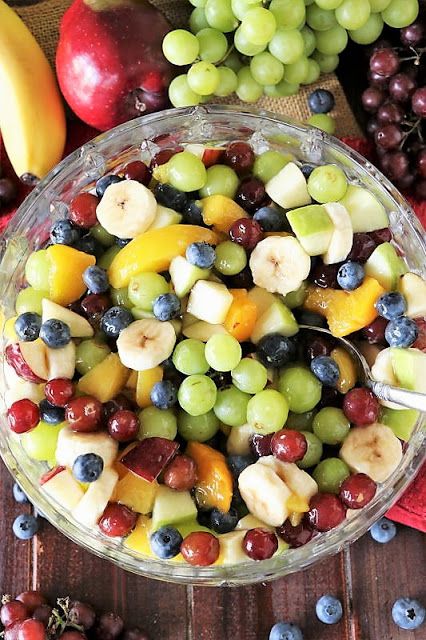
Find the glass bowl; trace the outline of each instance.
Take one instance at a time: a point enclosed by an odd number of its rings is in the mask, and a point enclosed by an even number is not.
[[[0,274],[1,311],[6,319],[13,316],[16,295],[21,286],[25,262],[31,252],[43,246],[47,239],[52,221],[66,215],[67,205],[76,193],[93,185],[94,181],[108,171],[116,170],[132,160],[148,160],[161,149],[173,147],[182,143],[218,143],[236,140],[249,140],[258,154],[270,148],[292,153],[299,160],[310,163],[333,163],[343,168],[352,183],[365,186],[382,202],[388,212],[395,241],[411,269],[426,277],[426,246],[424,234],[417,219],[405,200],[385,177],[370,163],[336,139],[319,131],[279,117],[272,113],[237,107],[208,105],[199,107],[164,111],[133,120],[97,137],[67,157],[33,190],[12,219],[2,240]],[[300,570],[337,552],[363,534],[391,505],[408,485],[421,465],[424,452],[426,414],[422,414],[406,447],[401,465],[386,482],[380,486],[374,499],[357,514],[330,532],[323,534],[302,547],[266,561],[258,562],[251,561],[231,566],[193,567],[188,564],[161,561],[139,555],[126,549],[120,540],[110,539],[69,519],[69,514],[39,491],[39,478],[46,468],[43,463],[36,463],[24,455],[18,438],[9,431],[3,410],[1,418],[0,435],[1,456],[11,472],[40,512],[60,531],[82,547],[134,573],[171,582],[207,585],[239,585],[270,580]],[[5,386],[3,365],[1,371],[3,396]]]

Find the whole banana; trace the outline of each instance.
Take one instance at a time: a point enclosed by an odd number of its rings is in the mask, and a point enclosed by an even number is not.
[[[54,74],[43,52],[33,36],[19,17],[4,1],[0,1],[0,129],[7,154],[17,175],[26,183],[33,184],[46,175],[62,157],[65,143],[66,129],[64,108]]]

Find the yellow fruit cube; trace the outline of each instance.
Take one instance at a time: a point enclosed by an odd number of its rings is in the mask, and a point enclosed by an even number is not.
[[[47,248],[47,257],[50,262],[49,279],[49,296],[50,300],[60,305],[65,306],[77,300],[86,292],[87,288],[83,280],[82,276],[87,267],[94,265],[97,262],[95,257],[68,246],[60,244],[55,244]]]
[[[151,519],[144,515],[141,515],[138,519],[135,527],[128,537],[124,540],[124,547],[125,547],[135,552],[146,556],[155,557],[151,549],[149,538],[151,527]]]
[[[152,483],[129,471],[124,477],[120,479],[115,488],[112,500],[120,503],[141,514],[147,514],[152,511],[154,500],[158,487],[158,483],[154,480]]]
[[[93,396],[103,403],[113,399],[122,390],[126,383],[129,376],[129,371],[121,362],[117,353],[110,353],[104,360],[94,367],[79,380],[77,387],[80,392],[84,394]]]
[[[331,351],[330,355],[338,365],[340,374],[336,387],[339,392],[345,394],[352,388],[354,387],[357,381],[357,373],[355,364],[348,352],[343,348],[337,347]]]
[[[238,205],[235,201],[228,197],[220,194],[216,194],[207,197],[202,200],[202,216],[205,224],[212,225],[215,231],[227,233],[234,222],[239,219],[249,217],[245,210]]]
[[[150,397],[151,391],[154,385],[163,379],[163,370],[161,366],[158,366],[151,369],[137,372],[136,401],[139,407],[144,408],[152,405]]]

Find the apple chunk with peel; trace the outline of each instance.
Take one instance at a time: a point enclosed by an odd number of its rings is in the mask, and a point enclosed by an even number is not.
[[[196,506],[189,491],[176,491],[164,485],[159,485],[155,498],[152,513],[152,532],[166,525],[170,525],[175,526],[187,521],[195,521],[197,514]]]
[[[62,470],[52,476],[48,481],[44,482],[42,486],[45,493],[63,507],[68,510],[73,510],[84,496],[84,492],[79,484],[75,479],[69,469],[63,467]]]
[[[262,287],[255,286],[248,291],[248,299],[256,305],[258,318],[278,300],[278,299],[274,294],[269,292]]]
[[[176,295],[181,298],[187,295],[198,280],[207,280],[210,274],[210,269],[203,269],[191,264],[182,256],[176,256],[170,263],[169,271],[171,279]]]
[[[397,289],[399,278],[408,271],[407,267],[403,260],[397,253],[394,247],[389,243],[383,243],[376,247],[376,248],[365,263],[365,274],[372,277],[378,281],[381,286],[388,290],[393,290]]]
[[[396,436],[401,440],[408,441],[410,438],[414,428],[420,415],[419,411],[412,409],[395,410],[390,408],[382,408],[380,416],[380,422],[390,427]]]
[[[14,343],[7,346],[5,350],[5,354],[6,362],[14,369],[18,376],[30,382],[36,383],[40,383],[47,380],[48,372],[45,351],[45,344],[39,339],[33,342],[23,343]]]
[[[418,275],[410,272],[402,276],[398,285],[398,290],[406,298],[407,307],[405,315],[412,318],[426,317],[426,281]]]
[[[334,229],[333,223],[324,206],[320,205],[310,205],[286,212],[287,218],[293,231],[303,248],[310,256],[321,255],[327,251],[331,240]]]
[[[188,325],[184,328],[182,330],[183,335],[189,338],[200,340],[206,343],[213,335],[220,334],[229,335],[229,333],[222,324],[213,324],[206,322],[202,320],[196,320],[196,321]]]
[[[395,376],[400,386],[416,392],[426,393],[426,353],[416,348],[398,348],[392,347],[390,350],[392,365]]]
[[[311,198],[308,192],[306,179],[298,166],[294,162],[289,162],[272,178],[266,183],[265,188],[266,192],[272,200],[285,209],[289,209],[306,205],[311,203]]]
[[[72,512],[73,517],[82,524],[89,527],[94,527],[100,518],[112,495],[116,484],[118,480],[118,476],[117,472],[110,468],[106,468],[98,479],[90,484],[86,492]]]
[[[199,280],[193,287],[190,294],[187,307],[187,312],[200,319],[212,324],[222,324],[225,320],[226,316],[233,301],[233,297],[225,285],[211,281]]]
[[[343,198],[339,201],[347,210],[350,216],[354,233],[364,232],[364,233],[386,228],[389,226],[389,220],[384,207],[370,191],[365,188],[354,185],[349,185]]]
[[[262,337],[271,333],[279,333],[285,336],[290,337],[296,334],[299,330],[298,325],[294,316],[290,309],[282,302],[276,300],[256,321],[251,337],[252,344],[257,344]]]
[[[125,466],[130,471],[143,478],[149,482],[153,482],[159,475],[168,463],[175,455],[179,447],[179,443],[160,437],[154,437],[150,438],[146,438],[129,451],[121,460],[121,464]]]
[[[147,231],[154,229],[163,228],[175,224],[179,224],[182,219],[182,215],[170,208],[157,204],[157,206],[154,220],[150,226],[148,227]]]
[[[60,320],[69,326],[71,337],[81,338],[94,336],[94,331],[87,319],[71,310],[56,303],[46,298],[42,299],[42,321],[43,323],[50,319]]]

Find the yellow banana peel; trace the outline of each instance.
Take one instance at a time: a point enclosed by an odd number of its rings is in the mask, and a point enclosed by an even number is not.
[[[65,113],[61,97],[54,74],[42,50],[31,33],[19,17],[4,1],[0,0],[0,129],[6,151],[13,167],[18,176],[28,183],[32,183],[44,177],[62,157],[65,143],[66,131]]]

